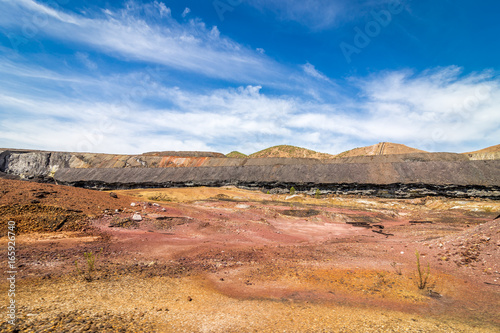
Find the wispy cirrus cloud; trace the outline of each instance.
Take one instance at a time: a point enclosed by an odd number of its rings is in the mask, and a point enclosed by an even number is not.
[[[26,22],[30,22],[34,31],[41,35],[72,43],[82,44],[109,55],[126,59],[160,64],[175,69],[232,81],[254,83],[259,82],[278,83],[288,75],[288,70],[264,55],[222,36],[216,26],[208,27],[200,19],[191,19],[184,25],[171,18],[169,9],[163,3],[155,2],[153,6],[140,6],[142,14],[155,15],[162,19],[161,24],[157,24],[152,20],[148,21],[147,17],[137,15],[137,6],[131,3],[121,10],[113,11],[107,10],[100,15],[84,16],[74,13],[67,13],[30,0],[21,0],[17,2],[1,2],[0,7],[3,13],[0,17],[0,25],[10,29],[17,29],[21,34],[26,33]]]
[[[278,19],[285,21],[294,21],[313,30],[324,30],[333,28],[343,22],[354,20],[358,19],[377,6],[396,0],[311,0],[307,1],[293,0],[286,1],[274,0],[247,0],[248,4],[262,11],[269,11],[274,13]]]
[[[336,24],[344,5],[339,1],[318,0],[306,1],[297,1],[293,0],[289,1],[265,0],[249,0],[249,4],[262,11],[272,11],[281,20],[294,21],[314,29],[323,29],[332,27]]]
[[[330,79],[325,75],[316,69],[316,67],[308,62],[304,65],[302,65],[302,68],[305,73],[313,78],[325,81],[330,81]]]

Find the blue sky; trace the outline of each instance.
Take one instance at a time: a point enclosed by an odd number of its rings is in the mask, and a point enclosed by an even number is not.
[[[330,153],[386,141],[401,143],[428,151],[471,151],[500,143],[500,44],[498,40],[500,3],[495,1],[337,0],[258,0],[162,1],[0,0],[0,147],[119,153],[139,153],[156,150],[206,150],[227,153],[233,150],[250,153],[278,144],[290,144]]]

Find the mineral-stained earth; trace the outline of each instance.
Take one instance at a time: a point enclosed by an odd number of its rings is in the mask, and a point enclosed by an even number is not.
[[[0,283],[0,332],[500,332],[500,234],[500,201],[443,198],[393,199],[346,196],[271,194],[234,188],[176,188],[104,192],[23,181],[0,179],[0,255],[3,271],[7,271],[8,221],[16,222],[16,289],[17,319],[14,327],[6,322],[9,283],[3,277]]]

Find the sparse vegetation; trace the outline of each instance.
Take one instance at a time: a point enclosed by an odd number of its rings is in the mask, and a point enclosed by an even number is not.
[[[255,153],[248,156],[250,158],[270,158],[274,157],[297,158],[307,158],[326,159],[330,159],[335,157],[334,155],[323,153],[318,152],[304,148],[288,145],[279,145],[277,146],[271,147]]]
[[[422,290],[426,288],[427,287],[429,283],[430,273],[430,266],[431,265],[427,264],[427,269],[422,269],[420,261],[420,254],[417,249],[416,253],[415,251],[416,256],[417,274],[417,287]]]
[[[294,195],[296,192],[295,188],[292,186],[290,190],[290,195]]]
[[[100,248],[102,249],[97,253],[95,255],[92,251],[88,252],[84,252],[84,256],[86,263],[86,267],[83,271],[79,269],[78,264],[78,260],[75,260],[75,267],[78,274],[82,276],[88,282],[94,281],[94,277],[95,265],[99,255],[102,251],[104,249]]]
[[[316,199],[319,199],[321,195],[321,193],[319,189],[316,189],[315,196]]]
[[[240,152],[236,151],[232,151],[231,153],[226,154],[226,157],[231,158],[247,158],[248,156]]]
[[[148,200],[154,201],[158,201],[169,202],[173,200],[165,194],[156,194],[152,196],[150,196],[149,195]]]
[[[400,266],[401,265],[396,262],[393,262],[390,264],[391,266],[394,270],[397,275],[402,275],[402,271]]]

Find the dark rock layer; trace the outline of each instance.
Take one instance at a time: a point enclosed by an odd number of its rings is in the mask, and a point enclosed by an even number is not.
[[[500,199],[500,161],[429,161],[423,162],[321,164],[263,165],[254,165],[227,167],[170,168],[142,169],[61,169],[56,172],[54,178],[60,184],[102,189],[118,189],[191,186],[217,186],[232,185],[241,187],[267,189],[287,189],[293,186],[299,191],[311,191],[318,188],[323,193],[336,193],[373,195],[391,197],[419,197],[431,195],[441,195],[453,197],[478,197]]]

